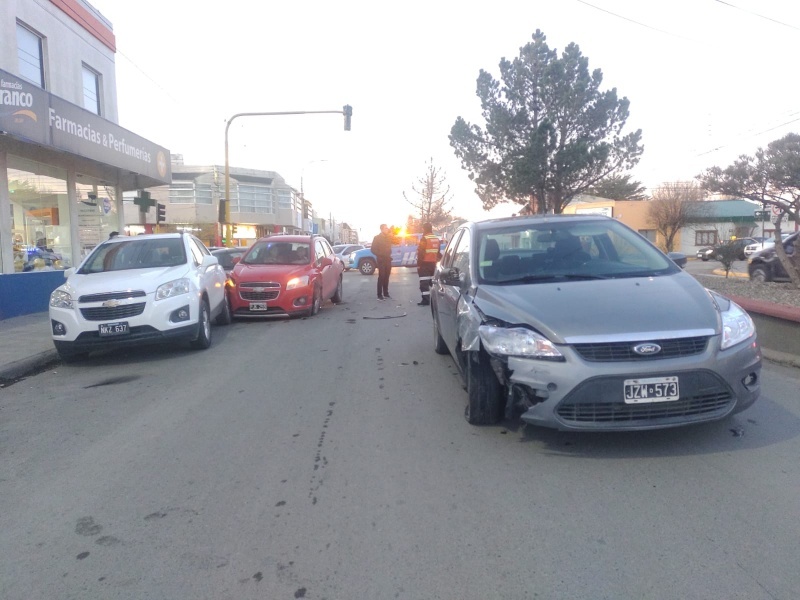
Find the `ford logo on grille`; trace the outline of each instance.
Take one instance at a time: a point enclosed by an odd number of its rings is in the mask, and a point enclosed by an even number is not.
[[[640,355],[650,355],[658,353],[661,351],[661,347],[657,344],[651,343],[643,343],[645,344],[640,344],[633,347],[634,352]]]

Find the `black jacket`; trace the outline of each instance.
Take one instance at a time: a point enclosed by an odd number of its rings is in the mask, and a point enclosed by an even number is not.
[[[379,259],[391,260],[391,236],[380,233],[374,237],[372,244],[370,248],[371,252]]]

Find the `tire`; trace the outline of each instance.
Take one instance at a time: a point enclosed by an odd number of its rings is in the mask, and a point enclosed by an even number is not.
[[[442,355],[447,355],[449,351],[440,333],[439,325],[437,317],[434,314],[432,319],[433,323],[433,332],[435,345],[434,348],[436,353]]]
[[[340,275],[337,286],[337,288],[334,294],[331,298],[331,300],[334,304],[338,304],[342,302],[343,296],[343,279],[342,275]]]
[[[487,355],[482,351],[468,352],[465,358],[465,372],[467,385],[468,401],[465,411],[465,418],[471,425],[487,425],[496,423],[500,420],[502,411],[501,394],[502,388],[493,371]]]
[[[362,275],[373,275],[376,270],[376,262],[371,259],[365,259],[360,262],[358,269]]]
[[[761,266],[758,266],[753,268],[750,274],[750,280],[759,283],[763,283],[771,281],[768,273],[765,267]]]
[[[233,320],[232,313],[227,293],[225,291],[224,296],[223,305],[221,313],[217,316],[216,323],[223,326],[231,324],[232,320]]]
[[[321,292],[320,286],[315,286],[313,293],[311,307],[306,311],[304,316],[309,317],[314,316],[318,314],[320,310],[322,301]]]
[[[707,255],[703,255],[702,254],[701,259],[703,262],[707,262],[709,259]]]
[[[199,349],[207,349],[211,344],[211,328],[210,311],[207,300],[202,300],[200,306],[200,312],[198,337],[189,344],[194,348]]]

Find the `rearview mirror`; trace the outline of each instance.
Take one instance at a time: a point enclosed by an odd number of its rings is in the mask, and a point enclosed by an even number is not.
[[[441,282],[446,285],[460,286],[461,284],[460,272],[458,268],[454,267],[450,267],[452,268],[443,269],[441,273],[440,278]]]

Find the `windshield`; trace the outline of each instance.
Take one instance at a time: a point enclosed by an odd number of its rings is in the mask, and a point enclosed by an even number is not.
[[[96,248],[77,272],[87,274],[134,269],[169,267],[181,265],[187,263],[183,240],[179,238],[133,239],[123,241],[103,244]]]
[[[526,283],[647,276],[670,274],[681,271],[677,266],[636,232],[612,219],[585,221],[565,218],[563,222],[522,223],[518,225],[506,224],[499,228],[482,231],[478,239],[478,276],[481,283],[500,284]]]
[[[264,241],[262,242],[256,242],[246,256],[242,259],[241,263],[253,265],[280,264],[286,264],[301,265],[309,263],[310,251],[309,243],[282,241]]]

